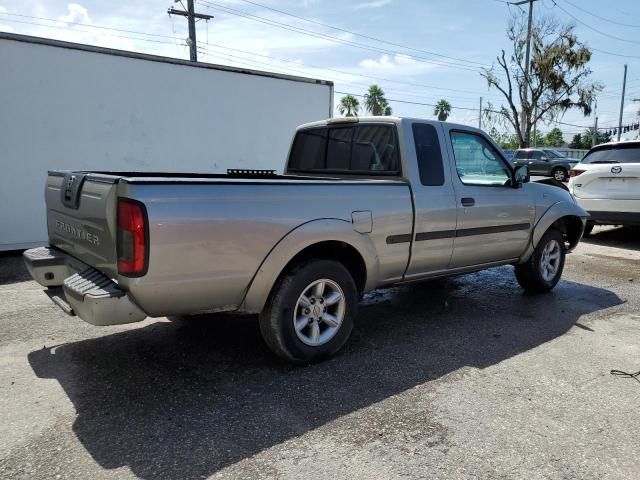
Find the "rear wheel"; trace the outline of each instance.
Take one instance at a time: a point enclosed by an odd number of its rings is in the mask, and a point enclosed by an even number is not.
[[[560,231],[553,229],[549,229],[543,236],[534,251],[532,255],[526,263],[516,265],[515,270],[516,277],[518,282],[525,290],[536,293],[542,293],[551,290],[557,283],[562,275],[565,259],[565,254],[564,237]]]
[[[562,167],[557,167],[552,171],[552,175],[554,179],[558,181],[563,182],[567,181],[568,177],[568,171]]]
[[[346,343],[353,329],[353,319],[356,313],[358,296],[356,285],[348,270],[341,263],[331,260],[311,260],[297,266],[282,276],[274,287],[267,305],[259,317],[260,328],[267,345],[279,356],[293,363],[310,363],[331,357]]]

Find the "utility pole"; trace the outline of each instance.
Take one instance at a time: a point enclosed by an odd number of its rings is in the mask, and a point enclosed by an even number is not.
[[[535,120],[535,119],[537,116],[537,104],[534,108],[534,121],[533,128],[534,144],[534,148],[538,147],[537,146],[537,139],[538,141],[537,132],[537,123]]]
[[[479,111],[478,128],[481,129],[482,127],[482,113],[483,109],[482,108],[482,103],[483,99],[484,98],[480,97],[479,106]]]
[[[627,70],[627,66],[625,63],[624,68],[624,74],[622,91],[621,102],[619,117],[619,121],[617,135],[617,141],[620,141],[621,135],[622,122],[624,105],[625,92],[626,86]]]
[[[594,106],[593,115],[594,113],[594,125],[592,139],[592,147],[596,146],[597,136],[597,126],[598,122],[597,111],[597,101],[596,99]]]
[[[527,147],[529,144],[529,139],[527,134],[525,108],[524,108],[528,103],[528,96],[530,88],[529,83],[529,74],[530,52],[531,44],[532,26],[533,2],[538,0],[523,0],[516,2],[510,2],[511,5],[519,6],[527,3],[529,4],[527,34],[524,73],[524,81],[525,85],[523,102],[521,116],[521,127],[523,139]]]
[[[197,47],[195,23],[195,19],[203,19],[207,21],[213,18],[213,16],[194,12],[194,0],[187,0],[187,11],[183,10],[177,10],[172,7],[168,9],[168,14],[182,16],[188,18],[189,39],[188,41],[190,49],[190,60],[193,62],[197,62]],[[181,0],[174,0],[174,3],[176,3]]]

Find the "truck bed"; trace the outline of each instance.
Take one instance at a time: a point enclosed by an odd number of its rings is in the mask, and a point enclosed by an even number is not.
[[[397,281],[406,268],[410,247],[408,243],[395,244],[386,242],[389,236],[411,232],[413,227],[413,211],[409,183],[399,178],[343,178],[312,176],[272,175],[266,177],[202,174],[118,172],[77,172],[53,171],[48,176],[46,196],[50,244],[105,274],[127,289],[139,305],[151,316],[237,308],[253,278],[270,251],[287,235],[309,222],[340,222],[348,232],[374,230],[368,234],[380,260],[379,281]],[[119,199],[130,199],[144,205],[147,218],[148,238],[148,267],[144,274],[133,278],[118,273],[117,207]],[[71,175],[81,178],[76,208],[65,205],[62,199]],[[322,238],[322,226],[314,239]],[[358,224],[364,216],[364,226]]]

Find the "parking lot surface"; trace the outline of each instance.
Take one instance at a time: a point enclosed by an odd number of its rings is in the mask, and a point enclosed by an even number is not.
[[[364,296],[353,337],[338,357],[317,365],[293,368],[274,357],[263,344],[255,318],[224,316],[185,322],[156,319],[120,327],[94,327],[62,313],[27,275],[18,256],[0,256],[0,479],[92,478],[194,479],[198,478],[369,479],[423,478],[640,479],[640,381],[611,375],[609,370],[640,371],[640,232],[615,228],[598,228],[568,258],[563,279],[552,293],[538,296],[525,294],[516,283],[510,266],[450,279],[375,291]]]

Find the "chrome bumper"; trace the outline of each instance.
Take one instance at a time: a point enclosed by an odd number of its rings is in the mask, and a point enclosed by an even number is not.
[[[23,252],[23,257],[27,268],[32,277],[39,283],[48,288],[47,295],[66,313],[70,315],[76,315],[88,323],[99,326],[120,324],[136,322],[144,320],[147,316],[118,285],[104,274],[69,255],[53,247],[40,247]]]

